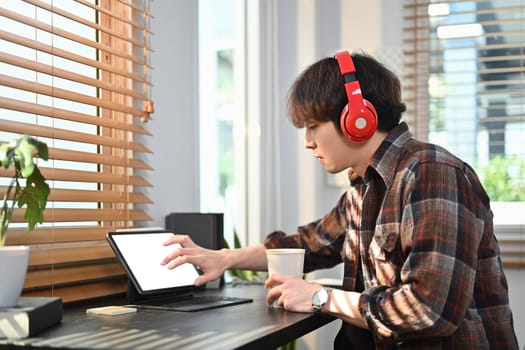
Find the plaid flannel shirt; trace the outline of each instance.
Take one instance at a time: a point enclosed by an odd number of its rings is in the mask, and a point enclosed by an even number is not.
[[[306,249],[305,272],[344,263],[343,290],[355,290],[359,263],[364,287],[359,302],[359,307],[374,337],[377,349],[500,349],[511,350],[518,349],[508,297],[508,286],[501,264],[499,248],[494,232],[489,199],[473,170],[466,164],[439,146],[415,141],[404,122],[390,132],[373,157],[363,178],[349,171],[351,187],[340,199],[335,208],[321,219],[298,228],[298,234],[287,236],[284,232],[276,231],[268,235],[264,243],[266,247],[302,247]]]

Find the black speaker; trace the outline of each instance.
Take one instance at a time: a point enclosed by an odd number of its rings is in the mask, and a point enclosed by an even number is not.
[[[205,248],[217,250],[221,249],[225,247],[223,234],[224,230],[224,224],[223,213],[209,213],[187,212],[175,212],[167,215],[165,221],[166,230],[178,234],[188,234],[194,242],[200,246]],[[219,279],[219,285],[224,285],[224,276]]]
[[[195,243],[205,248],[218,250],[225,247],[223,234],[224,228],[223,217],[223,213],[215,213],[178,212],[174,213],[171,213],[166,216],[165,224],[166,230],[170,231],[177,234],[188,234]]]

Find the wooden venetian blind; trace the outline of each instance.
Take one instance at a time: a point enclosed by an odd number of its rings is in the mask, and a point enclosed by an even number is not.
[[[30,134],[47,143],[49,148],[49,162],[40,161],[39,165],[51,188],[51,192],[43,223],[32,233],[26,233],[22,209],[16,211],[7,238],[8,245],[26,244],[31,246],[30,265],[24,289],[24,295],[51,295],[63,297],[64,303],[124,292],[127,284],[125,274],[105,240],[106,232],[121,228],[135,227],[152,219],[144,212],[151,200],[140,191],[151,185],[140,174],[151,169],[142,159],[150,150],[138,140],[150,135],[140,120],[148,116],[143,110],[150,105],[149,24],[149,0],[27,0],[0,2],[0,142],[7,142],[23,134]],[[1,169],[0,177],[10,177],[10,172]],[[6,187],[0,187],[1,195]]]
[[[456,1],[405,0],[404,5],[404,94],[408,108],[407,119],[415,133],[416,137],[440,144],[459,156],[475,168],[491,198],[496,232],[502,251],[503,262],[508,267],[525,267],[525,28],[525,0],[494,0]]]

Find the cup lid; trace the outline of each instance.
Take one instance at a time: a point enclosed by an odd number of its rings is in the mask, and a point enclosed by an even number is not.
[[[266,252],[270,254],[303,254],[305,253],[305,249],[299,248],[278,248],[274,249],[266,249]]]

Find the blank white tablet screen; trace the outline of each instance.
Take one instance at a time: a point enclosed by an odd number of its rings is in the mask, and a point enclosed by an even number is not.
[[[169,246],[165,246],[162,244],[174,234],[164,233],[149,233],[143,234],[139,233],[121,234],[112,235],[113,240],[140,287],[144,291],[148,291],[185,286],[193,286],[195,280],[198,276],[198,272],[193,265],[186,263],[172,270],[168,269],[167,266],[161,266],[161,261],[174,249],[180,245],[173,244]]]

